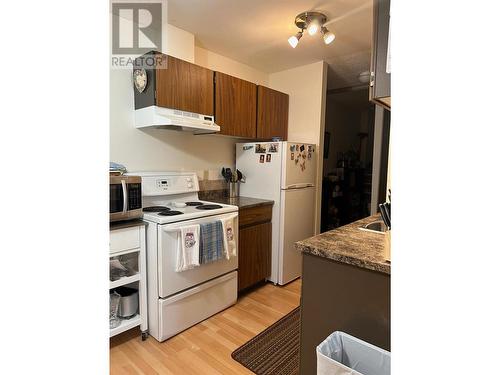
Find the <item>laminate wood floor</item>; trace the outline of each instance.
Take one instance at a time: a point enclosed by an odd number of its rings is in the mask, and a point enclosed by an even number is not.
[[[299,305],[300,299],[301,282],[300,279],[281,287],[268,283],[257,289],[239,298],[235,305],[217,314],[162,343],[157,342],[152,336],[145,341],[141,341],[140,332],[137,328],[112,338],[110,342],[110,373],[114,375],[129,374],[167,374],[186,375],[233,374],[254,374],[231,358],[231,354],[234,350],[271,325]]]

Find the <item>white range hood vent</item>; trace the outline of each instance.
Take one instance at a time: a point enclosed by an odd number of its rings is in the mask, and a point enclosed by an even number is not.
[[[188,131],[197,134],[208,134],[220,132],[220,127],[214,123],[214,117],[195,113],[178,110],[155,106],[148,106],[148,107],[137,109],[135,111],[135,128],[146,128],[150,127],[177,130]]]

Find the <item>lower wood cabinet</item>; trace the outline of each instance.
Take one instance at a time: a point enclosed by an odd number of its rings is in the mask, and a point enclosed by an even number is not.
[[[240,215],[239,240],[238,244],[239,248],[238,259],[238,291],[245,289],[259,282],[264,280],[270,275],[271,267],[272,226],[271,219],[272,206],[266,206],[259,210],[255,208],[246,210],[244,208],[240,210]],[[259,221],[252,223],[250,218],[254,218]]]

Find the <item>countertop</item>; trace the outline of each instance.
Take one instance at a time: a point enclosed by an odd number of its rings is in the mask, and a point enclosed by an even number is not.
[[[385,260],[385,234],[375,233],[362,230],[358,228],[376,220],[380,220],[380,215],[374,215],[349,224],[296,243],[296,248],[304,253],[310,254],[340,262],[376,271],[388,274],[390,275],[391,264]]]
[[[126,228],[130,227],[141,226],[147,225],[147,222],[146,222],[141,219],[134,219],[132,220],[115,222],[111,222],[110,225],[110,231],[114,230]]]
[[[220,198],[212,199],[213,202],[238,206],[239,209],[249,208],[254,207],[268,205],[273,205],[275,201],[240,196],[235,198]]]

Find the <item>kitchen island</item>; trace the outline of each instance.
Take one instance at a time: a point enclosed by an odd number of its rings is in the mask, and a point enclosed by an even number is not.
[[[296,248],[303,253],[300,355],[300,374],[316,374],[316,347],[330,334],[335,331],[343,331],[379,347],[390,351],[390,263],[386,259],[386,234],[371,232],[359,229],[369,223],[380,219],[380,215],[374,215],[339,228],[335,229],[296,243]]]

